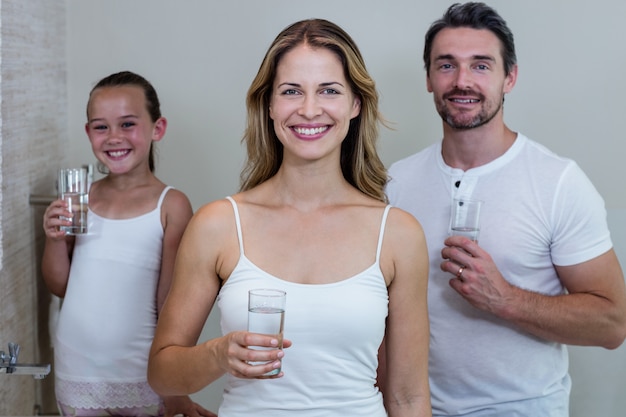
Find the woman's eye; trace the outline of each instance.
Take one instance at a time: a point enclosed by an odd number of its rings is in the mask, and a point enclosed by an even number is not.
[[[330,95],[339,94],[339,93],[336,89],[332,88],[327,88],[323,90],[322,89],[322,94],[328,94]]]

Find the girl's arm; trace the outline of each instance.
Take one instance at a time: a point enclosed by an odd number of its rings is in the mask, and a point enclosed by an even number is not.
[[[175,189],[169,189],[163,202],[162,214],[164,230],[160,276],[157,289],[157,311],[160,312],[162,308],[170,288],[174,267],[175,260],[182,236],[193,214],[191,205],[186,195],[180,191]]]
[[[75,238],[72,236],[66,236],[64,231],[59,231],[59,226],[64,225],[70,225],[72,221],[61,220],[59,216],[71,217],[71,213],[67,211],[66,204],[63,200],[55,200],[48,207],[45,212],[43,220],[43,227],[46,237],[42,261],[42,274],[45,282],[50,292],[59,297],[64,297],[68,282],[71,259]]]
[[[380,371],[384,372],[381,382],[386,409],[390,417],[411,416],[432,417],[428,376],[429,329],[427,305],[427,288],[429,263],[426,242],[421,226],[411,215],[398,209],[392,209],[387,226],[387,233],[390,238],[387,250],[387,259],[393,259],[393,279],[388,287],[389,297],[389,312],[384,347],[381,351],[384,357]]]
[[[160,275],[156,294],[157,312],[160,313],[170,288],[176,255],[185,229],[193,214],[191,205],[186,195],[180,191],[171,188],[167,193],[162,206],[162,221],[164,229]],[[164,396],[163,399],[166,415],[178,415],[212,417],[218,416],[196,403],[187,395],[180,396]]]

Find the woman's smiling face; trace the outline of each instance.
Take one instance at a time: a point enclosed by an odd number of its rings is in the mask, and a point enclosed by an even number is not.
[[[335,53],[325,48],[315,48],[302,44],[287,52],[278,62],[270,104],[270,116],[273,121],[276,134],[284,148],[284,156],[315,160],[330,154],[340,155],[341,144],[348,132],[351,120],[360,113],[360,101],[353,94],[344,73],[341,61]]]

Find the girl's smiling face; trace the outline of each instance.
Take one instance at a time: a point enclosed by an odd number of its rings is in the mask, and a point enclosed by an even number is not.
[[[315,48],[302,44],[287,52],[278,62],[270,104],[270,116],[273,121],[276,134],[284,148],[284,158],[297,158],[313,160],[332,154],[338,159],[340,155],[341,144],[348,132],[351,119],[360,113],[360,101],[353,94],[345,77],[341,61],[335,53],[325,48]]]
[[[139,167],[149,170],[148,161],[152,142],[160,140],[165,133],[166,123],[165,118],[159,118],[156,122],[152,121],[146,107],[146,102],[144,91],[138,86],[127,85],[121,86],[98,88],[92,92],[87,109],[88,119],[85,128],[95,155],[99,161],[105,165],[112,174],[126,173]]]

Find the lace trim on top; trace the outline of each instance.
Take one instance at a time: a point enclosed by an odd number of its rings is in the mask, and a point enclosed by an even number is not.
[[[151,388],[147,382],[80,382],[68,381],[57,378],[55,382],[55,390],[57,401],[76,408],[82,408],[87,409],[141,407],[161,404],[161,399]]]

